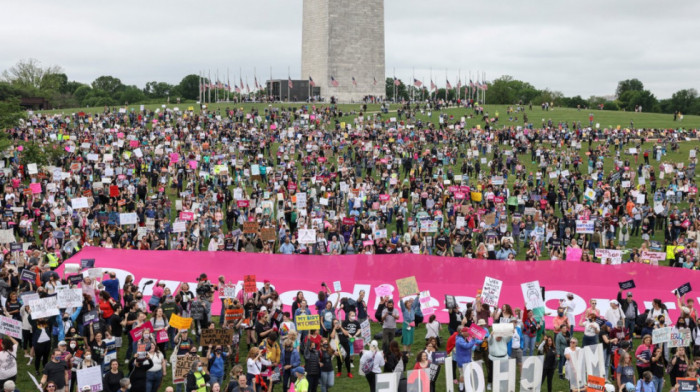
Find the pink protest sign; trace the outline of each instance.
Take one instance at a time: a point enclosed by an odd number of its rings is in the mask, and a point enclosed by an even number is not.
[[[130,147],[138,147],[139,145],[139,141],[137,140],[130,140]]]
[[[195,169],[197,169],[197,165],[198,165],[197,161],[193,160],[190,160],[188,163],[190,168],[194,170]]]
[[[147,330],[151,332],[154,330],[152,325],[150,321],[148,321],[139,327],[135,328],[130,331],[130,335],[131,335],[133,341],[138,341],[142,336],[144,331]]]
[[[170,163],[173,164],[178,162],[179,160],[179,154],[175,153],[171,153],[170,156]]]
[[[177,251],[144,251],[85,247],[56,270],[62,275],[65,263],[80,263],[81,259],[96,259],[95,267],[114,271],[122,282],[128,275],[133,275],[139,288],[148,280],[161,280],[174,291],[181,282],[187,282],[195,288],[194,277],[204,272],[211,276],[238,276],[247,275],[263,276],[271,281],[286,306],[291,306],[297,291],[304,290],[307,301],[314,303],[319,282],[335,280],[339,275],[343,277],[343,296],[352,297],[355,291],[366,290],[369,315],[373,314],[377,304],[377,287],[380,294],[391,295],[391,282],[405,277],[407,271],[414,271],[422,290],[429,290],[433,299],[453,295],[460,309],[473,301],[475,293],[481,289],[486,276],[503,281],[498,304],[509,304],[513,307],[524,307],[521,284],[534,280],[546,287],[545,310],[555,315],[559,302],[569,291],[575,295],[575,316],[582,315],[590,299],[597,299],[601,313],[607,312],[609,301],[616,297],[620,282],[634,279],[636,284],[635,297],[643,313],[645,302],[649,303],[655,298],[674,303],[677,298],[670,292],[688,282],[700,281],[700,271],[633,263],[618,265],[602,265],[594,263],[571,263],[543,260],[534,262],[482,260],[407,254],[385,255],[320,256],[216,252],[197,252],[195,261],[193,253]],[[447,323],[449,315],[445,308],[436,308],[437,320]],[[221,301],[214,300],[211,311],[215,314],[220,311]],[[670,317],[675,320],[679,315],[678,309],[669,308]],[[146,301],[152,292],[147,286],[145,294]],[[696,301],[700,301],[700,294],[690,293]],[[548,316],[545,321],[550,329],[552,318]],[[583,279],[569,279],[572,275]]]
[[[192,221],[194,218],[194,213],[192,212],[188,212],[182,211],[181,213],[180,211],[179,219],[185,221]]]
[[[580,248],[572,248],[570,247],[566,249],[566,261],[573,261],[577,262],[581,261],[582,255],[583,250]]]
[[[377,297],[392,296],[393,291],[393,287],[391,285],[385,284],[381,284],[383,285],[376,286],[374,290]]]
[[[31,183],[29,186],[33,194],[38,194],[42,192],[42,188],[40,183]]]
[[[485,338],[486,334],[486,330],[474,324],[473,324],[469,327],[469,331],[470,335],[479,340],[483,340]]]
[[[380,194],[379,196],[379,200],[382,201],[388,201],[390,199],[390,195],[386,194]]]

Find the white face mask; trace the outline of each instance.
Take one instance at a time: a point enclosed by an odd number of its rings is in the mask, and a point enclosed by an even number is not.
[[[144,333],[143,336],[143,338],[148,339],[150,336],[150,334]]]
[[[351,321],[355,321],[355,317],[354,316],[350,316],[349,319]]]
[[[90,360],[91,359],[91,355],[87,354],[86,353],[85,358],[86,360]]]
[[[70,346],[71,349],[75,349],[76,348],[76,344],[75,343],[71,343]]]

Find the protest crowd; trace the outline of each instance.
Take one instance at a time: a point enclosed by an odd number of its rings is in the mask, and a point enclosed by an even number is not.
[[[490,304],[479,297],[465,308],[446,298],[448,340],[434,315],[423,315],[418,291],[402,298],[382,297],[378,309],[369,308],[364,293],[354,298],[342,297],[324,283],[316,298],[297,297],[292,306],[284,306],[271,281],[231,291],[224,276],[215,271],[203,271],[194,288],[183,282],[175,291],[154,281],[150,299],[131,277],[121,281],[112,270],[60,276],[55,270],[84,247],[311,255],[416,254],[491,260],[566,260],[605,264],[644,263],[650,268],[699,269],[700,223],[696,201],[696,148],[684,148],[697,136],[694,130],[604,128],[572,122],[517,125],[513,118],[529,110],[516,104],[503,119],[470,102],[460,106],[463,116],[447,115],[434,102],[401,106],[396,113],[343,112],[338,106],[231,108],[210,111],[168,107],[156,110],[107,108],[101,113],[34,114],[20,127],[6,130],[13,143],[2,159],[3,215],[0,225],[0,248],[4,253],[0,283],[4,309],[0,386],[14,392],[18,361],[28,361],[39,389],[52,392],[84,390],[121,391],[299,391],[329,391],[339,377],[359,378],[373,392],[381,373],[398,373],[398,390],[413,382],[406,370],[425,370],[432,392],[442,368],[449,361],[456,390],[465,390],[463,365],[482,360],[490,391],[494,362],[513,357],[519,366],[530,356],[543,355],[543,381],[550,392],[555,375],[577,385],[572,357],[583,347],[601,344],[609,383],[618,391],[660,391],[697,376],[700,365],[700,331],[693,299],[678,292],[679,317],[673,321],[661,300],[645,311],[636,303],[632,291],[622,288],[604,315],[593,300],[578,322],[572,315],[572,298],[563,298],[556,315],[523,304]],[[682,334],[684,346],[672,347],[665,332]],[[33,162],[36,144],[49,152],[43,162]],[[221,300],[221,314],[213,314],[212,303]],[[413,336],[422,324],[427,335]],[[382,331],[370,335],[371,323]],[[173,385],[164,384],[170,371]]]

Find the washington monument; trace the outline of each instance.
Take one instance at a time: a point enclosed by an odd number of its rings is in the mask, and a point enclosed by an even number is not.
[[[302,79],[312,78],[315,84],[321,88],[321,94],[328,100],[332,95],[341,102],[360,101],[367,95],[379,97],[385,96],[385,54],[384,31],[384,0],[304,0],[303,8],[302,57]],[[331,76],[339,86],[333,86]]]

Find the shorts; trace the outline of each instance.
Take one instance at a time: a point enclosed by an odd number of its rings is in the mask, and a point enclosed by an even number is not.
[[[511,356],[512,359],[515,359],[517,364],[522,364],[523,358],[523,350],[520,348],[516,348],[518,349],[512,349]]]

